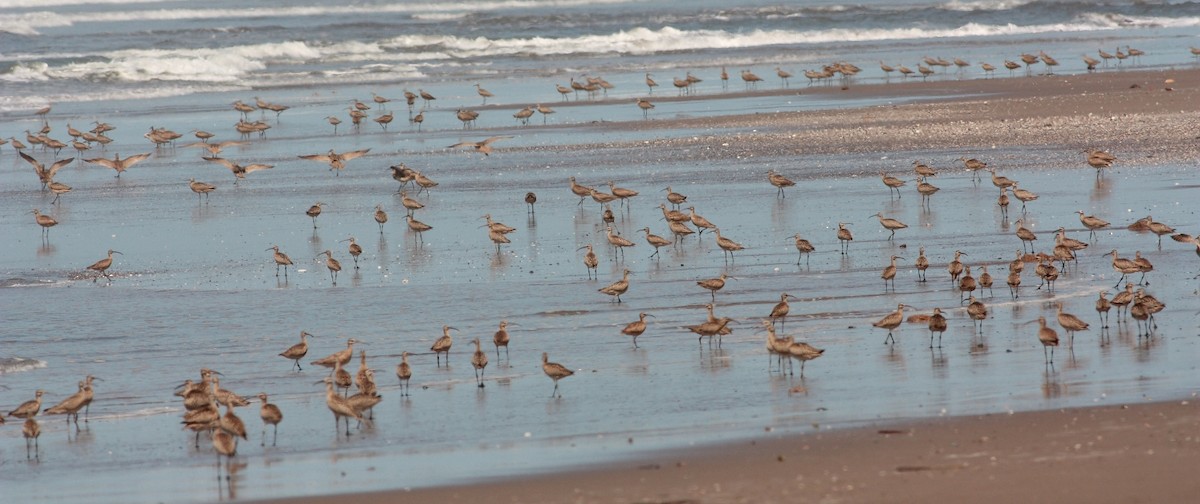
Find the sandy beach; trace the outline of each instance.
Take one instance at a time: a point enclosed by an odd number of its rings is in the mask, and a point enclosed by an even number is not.
[[[990,503],[1018,502],[1188,502],[1200,488],[1190,470],[1200,461],[1200,419],[1195,398],[1177,401],[908,421],[885,422],[846,430],[813,425],[811,433],[785,436],[772,434],[769,429],[749,441],[668,452],[636,460],[591,469],[440,488],[290,499],[267,502],[331,503],[351,499],[361,503],[414,502],[612,503],[897,502],[966,501]]]
[[[464,502],[697,503],[768,502],[1183,502],[1193,500],[1200,487],[1191,472],[1200,462],[1200,419],[1194,392],[1177,397],[1145,397],[1143,401],[1097,406],[918,419],[879,419],[852,426],[813,425],[779,430],[768,424],[748,439],[625,457],[621,460],[535,475],[495,478],[452,486],[268,500],[262,502]],[[635,127],[651,135],[680,128],[705,131],[694,138],[659,137],[649,142],[665,156],[689,156],[698,161],[794,153],[831,155],[885,153],[898,157],[975,153],[1040,170],[1088,170],[1078,151],[1098,147],[1123,152],[1123,164],[1144,167],[1194,161],[1199,153],[1193,119],[1200,108],[1200,71],[1188,69],[993,81],[979,80],[922,84],[854,86],[850,89],[803,89],[804,93],[884,94],[898,99],[916,94],[926,98],[919,103],[840,110],[742,115],[701,119],[682,118],[618,124],[613,128]],[[826,166],[827,171],[810,177],[854,174],[871,169]],[[575,146],[571,149],[627,149],[642,142]],[[1042,393],[1056,398],[1067,385],[1048,381]],[[1197,269],[1194,262],[1186,268],[1188,278]],[[1185,325],[1195,336],[1194,319]],[[643,441],[630,436],[630,446]]]
[[[16,354],[44,360],[46,368],[4,376],[13,405],[43,387],[58,401],[82,370],[102,376],[88,429],[73,434],[57,417],[45,421],[40,462],[26,462],[18,428],[2,427],[5,491],[32,498],[59,476],[79,483],[53,496],[108,501],[212,500],[363,501],[658,502],[1181,501],[1194,494],[1195,443],[1196,259],[1191,246],[1123,228],[1146,214],[1195,233],[1195,117],[1200,108],[1200,70],[1190,68],[1025,78],[852,85],[663,99],[647,121],[627,99],[598,100],[561,113],[597,119],[539,125],[332,135],[323,118],[344,100],[324,97],[286,112],[267,138],[229,151],[230,158],[278,164],[234,186],[228,170],[200,160],[193,149],[164,150],[116,180],[108,170],[71,165],[60,174],[76,188],[54,213],[62,222],[38,243],[29,205],[52,206],[22,159],[11,159],[0,204],[14,239],[2,245],[6,301],[28,311],[3,329]],[[203,366],[221,368],[224,386],[249,394],[263,389],[287,412],[278,447],[260,446],[254,409],[241,410],[252,432],[239,451],[231,484],[214,481],[212,448],[178,429],[180,406],[168,390]],[[975,182],[956,159],[977,156],[1041,195],[1024,217],[1046,251],[1060,225],[1070,237],[1087,237],[1074,212],[1083,209],[1114,221],[1047,292],[1027,266],[1019,299],[1002,282],[1020,240],[1013,236],[1019,201],[1002,214],[989,181]],[[333,433],[318,381],[326,370],[293,371],[277,354],[306,329],[317,335],[309,359],[340,350],[348,336],[368,340],[369,364],[382,375],[375,425]],[[1156,264],[1144,287],[1168,303],[1150,337],[1130,320],[1101,329],[1091,303],[1118,280],[1104,253],[1115,247],[1125,257],[1139,251]],[[667,235],[660,218],[661,188],[671,184],[747,249],[727,261],[708,235],[651,256],[639,228]],[[769,370],[760,322],[783,291],[797,296],[786,332],[828,350],[801,378]],[[639,242],[622,261],[604,247],[606,226],[594,201],[579,205],[565,182],[570,175],[600,188],[608,180],[644,191],[612,225]],[[120,117],[124,136],[108,152],[150,150],[140,133],[149,125],[228,127],[232,112],[192,101],[167,111]],[[957,248],[997,278],[994,293],[976,292],[993,311],[978,335],[944,269]],[[418,216],[435,227],[423,236],[408,230],[387,166],[399,162],[418,167],[439,181]],[[1061,304],[1094,324],[1047,366],[1032,322]],[[900,303],[919,314],[941,306],[950,316],[945,348],[929,348],[926,326],[906,323],[890,346],[871,324]],[[487,341],[500,318],[518,322],[510,358],[497,355],[478,389],[464,350],[475,336]],[[923,205],[911,179],[895,199],[878,180],[882,170],[907,176],[915,159],[934,166],[941,191]],[[718,346],[700,344],[684,327],[701,321],[709,300],[741,325]],[[372,149],[338,175],[295,156],[327,150]],[[577,371],[555,400],[538,364],[543,351]],[[426,351],[444,323],[461,328],[449,367]],[[499,252],[479,229],[484,212],[519,229]],[[80,274],[108,248],[120,250],[111,286]],[[402,351],[410,351],[416,371],[411,397],[400,397],[392,372]],[[636,350],[618,330],[644,310],[657,316]],[[507,136],[488,158],[445,146],[495,135]],[[596,292],[627,268],[636,272],[622,304]],[[276,244],[299,260],[290,277],[278,278],[266,248]],[[1080,151],[1111,149],[1120,161],[1098,177]],[[578,248],[595,243],[601,259],[598,280],[586,280]],[[894,289],[881,288],[880,271],[892,255],[907,257]],[[183,181],[196,175],[220,185],[208,203],[199,201]],[[809,262],[799,262],[789,237],[799,231],[818,245]],[[910,223],[892,241],[871,215],[878,211]],[[713,297],[694,283],[723,273],[740,277]],[[764,179],[769,167],[797,180],[784,199]],[[848,254],[839,254],[833,230],[846,220],[857,234]],[[911,265],[919,246],[929,248],[929,282],[919,282]],[[353,270],[342,239],[356,235],[363,244],[362,269]],[[329,249],[345,268],[336,284],[317,257]],[[370,215],[378,204],[394,216],[382,233]],[[316,222],[303,213],[316,200],[330,205]],[[536,213],[528,213],[522,198],[529,189],[540,194]]]

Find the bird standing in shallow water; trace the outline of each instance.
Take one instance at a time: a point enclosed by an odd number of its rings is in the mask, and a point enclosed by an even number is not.
[[[542,367],[545,374],[554,381],[554,388],[551,397],[555,397],[557,393],[559,398],[561,395],[558,391],[558,381],[563,378],[571,376],[575,372],[558,363],[549,362],[548,357],[548,353],[543,352],[542,359]]]

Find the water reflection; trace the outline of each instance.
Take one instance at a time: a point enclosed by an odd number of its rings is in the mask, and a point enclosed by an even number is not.
[[[1058,372],[1054,369],[1053,364],[1047,364],[1047,367],[1043,373],[1043,378],[1041,388],[1044,399],[1053,399],[1062,396],[1063,392],[1063,386],[1060,382]]]
[[[55,246],[45,241],[43,241],[39,246],[36,253],[38,257],[46,257],[55,254],[56,250]]]
[[[931,364],[935,378],[944,379],[947,377],[948,369],[948,360],[940,346],[935,348],[930,348]]]

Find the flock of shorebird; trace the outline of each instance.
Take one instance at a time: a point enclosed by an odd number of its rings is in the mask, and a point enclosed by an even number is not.
[[[247,439],[245,427],[233,408],[248,405],[250,400],[220,387],[220,372],[202,368],[199,382],[186,381],[177,393],[185,403],[184,427],[195,432],[198,447],[200,433],[210,432],[215,453],[229,457],[236,453],[238,438]],[[359,372],[353,378],[344,368],[352,358],[356,339],[350,338],[345,349],[311,363],[331,369],[330,376],[321,381],[326,387],[326,403],[335,418],[335,428],[341,433],[341,421],[346,420],[345,434],[350,435],[349,419],[370,423],[372,408],[381,401],[364,352],[360,352]],[[665,201],[658,204],[673,240],[655,234],[648,226],[640,230],[657,256],[661,247],[679,247],[689,236],[711,231],[728,264],[746,246],[722,234],[720,227],[697,213],[694,205],[682,211],[689,197],[666,187]],[[1016,234],[1024,247],[1010,264],[1006,282],[1013,298],[1018,298],[1024,264],[1036,262],[1035,272],[1050,293],[1055,280],[1089,243],[1067,237],[1064,228],[1058,228],[1050,254],[1032,250],[1038,237],[1018,219]],[[1139,286],[1154,266],[1137,252],[1133,258],[1124,258],[1112,249],[1111,267],[1121,275],[1126,287],[1109,300],[1103,290],[1094,305],[1106,328],[1108,310],[1116,306],[1120,323],[1122,309],[1138,322],[1139,335],[1152,336],[1154,317],[1165,305],[1126,279],[1129,274],[1140,273]],[[629,207],[640,192],[607,182],[608,193],[570,178],[569,189],[581,207],[588,198],[600,205],[612,261],[623,263],[625,250],[637,244],[614,230],[613,203]],[[218,157],[223,148],[247,142],[254,131],[263,134],[270,124],[245,121],[252,110],[282,112],[289,108],[256,99],[257,109],[239,101],[233,105],[243,116],[236,129],[244,136],[242,141],[212,142],[213,134],[195,130],[198,141],[187,146],[202,148],[208,155],[202,159],[228,167],[235,176],[235,184],[251,172],[273,168],[263,164],[244,164]],[[802,379],[806,362],[820,357],[824,351],[788,335],[777,335],[790,312],[790,294],[783,293],[762,322],[768,354],[777,357],[781,373],[785,362],[800,361]],[[79,390],[53,407],[41,410],[42,390],[37,391],[34,399],[7,413],[10,417],[24,419],[23,431],[27,440],[27,456],[36,455],[40,428],[35,418],[40,410],[48,414],[64,414],[78,426],[78,411],[86,412],[92,400],[92,381],[98,378],[89,376],[79,383]],[[960,261],[965,254],[957,250],[946,268],[966,310],[982,335],[982,323],[988,316],[986,305],[974,296],[975,291],[990,290],[994,280],[984,264],[977,279],[970,266]],[[401,164],[388,168],[397,182],[408,228],[420,238],[433,227],[413,218],[425,205],[407,192],[411,184],[416,196],[438,184],[419,171]],[[731,333],[735,318],[715,316],[716,294],[734,277],[726,273],[695,283],[711,293],[704,322],[682,327],[710,345]],[[992,184],[999,189],[998,203],[1006,219],[1010,193],[1022,203],[1022,211],[1039,197],[977,159],[959,158],[974,180],[982,182],[979,171],[990,171]],[[48,168],[13,138],[22,158],[31,164],[44,189],[55,193],[54,204],[72,189],[55,180],[56,173],[75,158],[53,161]],[[332,149],[325,153],[298,157],[327,165],[336,174],[346,168],[346,163],[368,154],[369,149],[338,153]],[[1176,241],[1194,244],[1200,255],[1200,238],[1177,233],[1169,226],[1147,217],[1129,227],[1158,235],[1171,235]],[[916,186],[924,207],[940,189],[928,181],[939,172],[926,164],[913,162]],[[928,324],[931,349],[949,325],[940,307],[930,313],[908,317],[907,322]],[[126,157],[84,159],[90,163],[114,169],[118,177],[130,167],[152,156],[147,153]],[[893,311],[871,325],[888,331],[885,343],[895,343],[894,332],[905,321],[903,309],[911,307],[902,303]],[[1053,364],[1053,349],[1060,344],[1057,332],[1048,326],[1045,317],[1038,317],[1038,339],[1046,350],[1046,365]],[[487,235],[498,251],[516,229],[494,220],[485,214]],[[630,269],[623,269],[621,278],[597,290],[619,303],[630,288]],[[1090,325],[1064,310],[1063,302],[1057,304],[1058,325],[1070,335],[1088,329]],[[267,424],[276,430],[284,415],[260,393],[264,445]],[[574,374],[568,367],[552,362],[542,353],[543,372],[554,381],[553,397],[558,394],[558,381]],[[479,388],[484,386],[483,373],[490,360],[476,337],[471,361]],[[1117,158],[1102,150],[1086,151],[1085,162],[1096,169],[1098,178]],[[301,331],[299,342],[278,355],[292,360],[297,371],[308,351],[307,332]],[[647,329],[646,318],[654,315],[642,312],[619,331],[632,339],[634,346]],[[771,169],[765,180],[776,189],[776,198],[786,198],[786,189],[797,184],[786,176]],[[440,368],[443,352],[449,360],[452,326],[443,326],[443,334],[431,347]],[[172,144],[180,135],[164,128],[152,128],[145,136],[159,146]],[[80,132],[67,125],[70,136],[92,142],[114,127],[98,122],[90,132]],[[908,225],[881,212],[874,214],[891,239]],[[596,272],[600,260],[593,244],[586,244],[582,261],[590,280]],[[891,255],[881,275],[886,291],[890,282],[893,290],[901,256]],[[448,147],[469,147],[487,156],[492,153],[491,144],[508,136],[495,136],[479,142],[462,142]],[[114,250],[108,250],[107,257],[86,268],[110,281]],[[271,246],[277,277],[282,266],[285,281],[293,261],[277,246]],[[395,371],[405,396],[412,371],[405,351]],[[1080,221],[1097,241],[1096,230],[1108,228],[1110,223],[1080,211]],[[501,346],[507,351],[510,340],[507,321],[501,321],[493,339],[498,360]],[[848,254],[853,235],[847,222],[839,222],[836,236],[843,254]],[[797,265],[817,248],[799,233],[792,236],[798,254]],[[604,80],[584,84],[572,82],[564,95],[582,90],[589,93],[609,89]],[[882,173],[881,182],[898,199],[907,180]],[[45,241],[50,230],[58,221],[36,209],[32,211]],[[57,144],[47,141],[50,128],[47,122],[39,136],[29,135],[30,143],[58,152]],[[328,249],[322,254],[333,285],[342,266]],[[200,198],[205,198],[216,189],[214,185],[190,179],[189,188]],[[920,282],[931,264],[922,246],[914,265]],[[350,109],[356,125],[364,116],[368,106],[356,100]],[[381,204],[371,214],[383,233],[388,216]],[[428,102],[437,99],[423,90],[418,95],[405,91],[411,114],[417,96]],[[305,212],[315,228],[324,203],[317,202]],[[682,94],[700,80],[688,74],[688,78],[675,80]],[[362,249],[351,236],[347,250],[357,264]],[[537,197],[532,191],[523,197],[530,213],[534,213]],[[748,70],[741,73],[748,87],[761,80]],[[838,65],[836,71],[850,76],[858,70],[851,65]],[[484,102],[493,94],[475,85]],[[1039,59],[1051,67],[1054,61],[1042,52]],[[639,98],[639,105],[646,112],[654,106]],[[384,106],[389,100],[375,94],[374,102]],[[459,115],[467,125],[478,115]],[[647,84],[652,91],[655,84],[647,73]],[[790,74],[777,70],[785,83]],[[384,129],[389,121],[381,118],[376,119]],[[340,121],[331,116],[329,121],[335,128]],[[354,395],[348,393],[352,384],[358,389]],[[49,107],[37,113],[44,119]],[[418,126],[420,114],[411,117]],[[722,68],[722,81],[729,79]],[[227,407],[222,416],[219,406]]]

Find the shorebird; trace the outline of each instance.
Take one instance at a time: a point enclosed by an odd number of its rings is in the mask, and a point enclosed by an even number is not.
[[[896,230],[907,228],[908,226],[902,222],[896,219],[884,217],[881,212],[872,215],[878,218],[881,225],[886,229],[891,231],[888,240],[892,240]]]
[[[305,211],[306,215],[312,219],[314,229],[317,229],[316,219],[322,212],[322,207],[327,205],[321,202],[316,202]]]
[[[1033,243],[1037,238],[1033,231],[1025,227],[1023,219],[1019,219],[1014,223],[1018,226],[1015,232],[1016,236],[1022,241],[1023,250],[1027,242],[1032,250]]]
[[[370,150],[370,148],[346,152],[340,154],[331,149],[325,154],[302,155],[297,157],[301,159],[314,161],[330,165],[330,171],[335,171],[335,176],[340,174],[340,171],[344,170],[346,162],[366,155]]]
[[[1038,195],[1037,194],[1027,190],[1019,188],[1017,182],[1012,183],[1013,196],[1022,202],[1022,213],[1024,214],[1026,210],[1026,203],[1038,199]]]
[[[432,226],[429,225],[417,220],[411,215],[406,215],[405,218],[410,230],[417,233],[422,243],[423,243],[423,232],[431,230]]]
[[[1103,328],[1108,328],[1108,313],[1111,309],[1112,306],[1110,302],[1106,297],[1108,292],[1104,291],[1100,291],[1096,302],[1095,303],[1095,308],[1101,320]]]
[[[894,191],[899,199],[900,195],[899,187],[905,185],[905,181],[895,177],[890,176],[885,172],[881,172],[882,181],[889,189],[889,196]]]
[[[853,241],[853,237],[851,231],[844,226],[849,223],[838,222],[837,237],[841,246],[841,253],[844,255],[848,253],[849,242]]]
[[[805,342],[791,342],[788,346],[788,356],[801,362],[801,377],[803,380],[804,374],[804,370],[806,362],[817,358],[824,354],[825,349],[818,349]]]
[[[959,160],[963,162],[966,170],[972,172],[972,180],[975,181],[979,179],[978,171],[987,168],[987,164],[986,163],[974,158],[970,158],[960,157]]]
[[[408,352],[404,351],[401,355],[402,361],[397,365],[396,374],[401,386],[403,396],[408,396],[408,385],[412,375],[411,365],[408,362]]]
[[[696,213],[694,206],[690,206],[688,209],[690,213],[683,219],[679,220],[675,218],[675,214],[666,210],[665,205],[660,204],[659,208],[663,210],[664,216],[669,223],[674,221],[682,223],[683,221],[688,220],[698,228],[700,236],[706,229],[716,229],[716,227],[712,222]]]
[[[342,418],[346,418],[346,436],[350,437],[349,424],[349,419],[354,418],[360,422],[362,422],[366,420],[359,411],[352,407],[347,399],[337,394],[334,389],[334,382],[333,378],[327,377],[321,382],[316,383],[326,383],[326,404],[328,408],[333,414],[335,418],[335,431],[340,431],[340,425],[338,425]]]
[[[798,251],[798,258],[796,263],[798,266],[802,257],[805,259],[806,264],[808,264],[808,260],[811,255],[811,252],[815,251],[815,247],[807,240],[801,237],[802,236],[798,233],[792,236],[795,246]]]
[[[645,73],[645,82],[649,89],[648,94],[652,95],[654,88],[658,86],[658,84],[652,77],[650,73]]]
[[[642,98],[636,98],[636,105],[640,108],[643,113],[644,119],[648,119],[648,112],[656,106],[649,101]]]
[[[720,346],[720,336],[731,332],[726,326],[731,322],[735,321],[729,317],[723,317],[713,320],[709,320],[698,325],[684,326],[682,327],[698,335],[698,342],[702,342],[705,337],[709,337],[709,345],[711,348],[711,343],[714,336],[718,337],[718,346]]]
[[[790,187],[795,186],[795,182],[785,176],[778,173],[773,169],[770,169],[767,174],[769,183],[777,188],[778,197],[783,198],[787,198],[784,189],[786,187]]]
[[[494,97],[494,94],[487,90],[483,88],[477,82],[474,86],[478,95],[482,97],[483,101],[482,100],[482,105],[486,105],[487,99],[490,97]]]
[[[1073,336],[1076,331],[1088,330],[1089,324],[1083,321],[1074,315],[1063,311],[1063,302],[1057,302],[1057,321],[1062,328],[1068,332],[1069,338],[1069,345],[1073,347]]]
[[[973,296],[968,296],[967,303],[968,303],[967,310],[968,316],[973,320],[973,326],[977,321],[977,329],[979,334],[982,334],[983,321],[987,319],[988,313],[986,305],[982,302],[978,300]]]
[[[106,271],[111,267],[113,260],[112,256],[114,253],[123,255],[121,252],[109,249],[106,258],[100,260],[88,266],[87,269],[98,272],[97,276],[92,279],[94,283],[101,276],[103,276],[111,282],[111,276]]]
[[[293,345],[278,355],[294,361],[293,367],[297,369],[297,371],[302,371],[302,367],[300,365],[300,360],[305,357],[308,351],[308,345],[306,338],[313,335],[302,330],[300,333],[300,342]]]
[[[925,247],[921,247],[919,247],[919,253],[918,257],[914,262],[914,266],[918,272],[919,282],[926,282],[925,272],[929,266],[929,261],[925,254]]]
[[[48,240],[49,229],[58,224],[57,220],[50,216],[41,214],[39,209],[34,209],[30,212],[34,215],[36,224],[42,227],[42,236],[43,240]]]
[[[651,233],[649,227],[641,229],[646,233],[646,240],[655,250],[651,257],[658,256],[660,247],[670,245],[672,242],[660,236]]]
[[[540,104],[536,104],[536,110],[542,115],[543,119],[543,124],[545,125],[547,120],[547,116],[556,112],[550,107]]]
[[[44,189],[52,182],[54,177],[59,170],[73,162],[75,158],[70,158],[56,161],[48,168],[31,156],[23,152],[19,152],[19,155],[30,164],[31,164]]]
[[[278,424],[282,421],[283,417],[281,410],[275,405],[268,402],[268,397],[266,393],[261,393],[256,396],[261,400],[260,413],[260,417],[263,423],[262,439],[261,446],[265,446],[265,432],[267,424],[273,426],[273,441],[272,446],[275,446],[277,441],[277,432]]]
[[[768,317],[770,327],[773,329],[777,321],[779,324],[781,330],[790,311],[790,306],[788,302],[788,298],[799,300],[799,298],[783,292],[780,297],[780,301],[775,305],[773,307]]]
[[[16,418],[27,419],[35,417],[40,412],[44,391],[40,390],[35,390],[35,397],[33,400],[25,401],[16,408],[8,412],[7,416]]]
[[[1047,327],[1045,317],[1038,317],[1037,321],[1039,325],[1038,340],[1043,344],[1044,354],[1047,363],[1053,365],[1053,349],[1059,345],[1059,339],[1057,334],[1054,330]],[[1047,355],[1047,348],[1050,350]]]
[[[701,280],[696,282],[700,287],[710,290],[710,295],[715,303],[715,292],[722,289],[725,285],[727,279],[736,279],[736,277],[731,276],[726,273],[722,273],[719,277],[715,278]]]
[[[1010,294],[1014,300],[1019,298],[1019,287],[1021,283],[1021,279],[1020,276],[1021,270],[1011,268],[1005,282],[1010,288]]]
[[[542,364],[543,372],[554,381],[554,388],[551,397],[553,397],[557,394],[562,395],[558,393],[558,381],[563,378],[573,375],[573,371],[558,363],[549,362],[548,357],[548,353],[543,352],[542,357]]]
[[[745,248],[742,244],[721,235],[721,232],[719,228],[713,227],[715,235],[716,234],[718,247],[722,249],[724,254],[728,254],[728,260],[732,260],[734,257],[734,252],[744,250]]]
[[[924,177],[920,177],[916,179],[918,192],[922,197],[922,202],[927,208],[931,202],[931,196],[940,190],[940,188],[929,183],[928,183]]]
[[[336,276],[341,270],[340,262],[333,258],[330,250],[326,250],[317,256],[326,255],[326,266],[330,273],[332,282],[336,287]]]
[[[524,198],[525,203],[529,206],[528,213],[531,214],[535,213],[535,209],[534,207],[537,200],[537,195],[533,192],[527,192]]]
[[[667,192],[666,198],[672,205],[672,206],[677,208],[683,203],[687,201],[687,196],[673,191],[671,186],[667,186],[663,191]]]
[[[903,321],[903,310],[907,305],[900,303],[894,312],[890,313],[877,321],[872,323],[874,327],[886,329],[889,331],[884,343],[887,344],[890,340],[893,344],[895,341],[893,334],[893,330],[899,327]]]
[[[577,250],[582,250],[586,248],[587,252],[584,256],[583,261],[587,270],[589,280],[592,278],[593,271],[595,273],[598,280],[598,259],[591,244],[589,244],[577,249]]]
[[[881,70],[885,73],[885,81],[890,80],[890,74],[897,69],[893,68],[895,67],[885,64],[881,59],[879,62]]]
[[[473,342],[475,345],[475,350],[471,358],[471,362],[476,374],[477,383],[479,388],[484,388],[485,386],[483,382],[484,375],[483,374],[488,363],[488,358],[485,352],[481,351],[481,343],[480,338],[475,338]]]
[[[638,347],[636,341],[639,336],[643,334],[647,327],[645,319],[647,316],[652,317],[654,316],[643,312],[639,314],[639,319],[636,321],[628,323],[621,331],[622,334],[632,337],[634,346],[636,349]]]
[[[444,352],[447,356],[447,363],[449,367],[449,352],[453,343],[452,338],[449,332],[452,329],[457,331],[458,329],[452,326],[444,325],[442,329],[443,335],[435,340],[430,350],[434,352],[437,359],[437,364],[440,368],[440,355]]]
[[[196,181],[193,177],[189,181],[189,187],[193,192],[197,194],[199,204],[201,197],[203,197],[207,202],[208,194],[216,190],[216,186],[208,183]]]
[[[510,339],[510,336],[507,330],[508,322],[502,319],[499,323],[499,327],[493,336],[493,340],[498,360],[500,354],[499,349],[502,345],[505,349],[506,360],[507,359]],[[519,325],[514,323],[511,325]]]
[[[484,154],[485,156],[489,156],[493,151],[491,144],[497,141],[504,139],[513,138],[512,136],[493,136],[478,142],[463,141],[449,146],[446,148],[471,147],[477,152]]]
[[[896,259],[902,259],[902,257],[892,255],[891,257],[889,266],[885,267],[880,277],[884,280],[885,286],[885,293],[886,293],[889,280],[892,284],[892,288],[894,293],[895,287],[894,281],[897,271]]]
[[[527,106],[512,115],[521,125],[527,126],[530,118],[532,117],[535,111],[533,106]]]
[[[274,165],[262,164],[255,163],[244,166],[232,161],[223,158],[215,157],[201,157],[206,161],[218,163],[230,169],[235,177],[235,186],[239,180],[244,179],[248,173],[274,168]]]
[[[1161,250],[1161,236],[1174,233],[1176,229],[1163,223],[1155,221],[1148,215],[1149,222],[1148,225],[1148,229],[1158,237],[1158,245]]]
[[[1133,260],[1119,257],[1116,249],[1114,249],[1108,254],[1112,256],[1111,264],[1114,270],[1122,274],[1114,288],[1120,285],[1121,281],[1125,280],[1128,274],[1140,272],[1143,269]],[[1114,298],[1114,304],[1116,304],[1116,298]]]
[[[964,265],[960,260],[961,256],[967,255],[967,254],[957,250],[955,252],[954,259],[948,263],[947,268],[948,273],[952,276],[952,284],[957,284],[959,277],[964,270]]]
[[[789,80],[792,75],[791,73],[783,70],[779,67],[776,67],[775,69],[778,76],[782,82],[782,87],[786,88],[789,87]]]
[[[360,343],[366,343],[353,338],[349,338],[345,349],[333,353],[325,357],[311,362],[310,364],[324,367],[333,368],[339,365],[343,365],[348,364],[353,355],[353,345]]]
[[[933,348],[933,337],[935,332],[938,333],[938,348],[941,348],[941,338],[948,326],[946,319],[939,308],[934,308],[933,312],[928,321],[928,327],[930,331],[930,348]]]
[[[633,242],[620,236],[613,234],[613,230],[611,226],[606,226],[606,237],[608,242],[614,247],[616,251],[620,253],[622,261],[624,260],[623,251],[624,248],[636,246]]]
[[[117,173],[116,177],[119,178],[122,173],[135,164],[140,162],[150,157],[152,153],[145,153],[139,154],[122,159],[119,153],[112,159],[102,158],[84,159],[85,162],[102,166],[114,169]]]
[[[90,405],[94,396],[91,385],[93,380],[98,379],[93,376],[89,375],[84,380],[78,383],[78,391],[51,407],[44,409],[43,412],[48,415],[61,414],[67,415],[66,419],[68,424],[70,424],[73,416],[77,431],[78,429],[78,412],[86,408],[90,409]],[[85,422],[87,421],[85,412]]]
[[[638,196],[640,192],[634,190],[615,186],[614,182],[610,180],[607,185],[609,186],[611,195],[619,198],[622,205],[625,205],[628,199]]]
[[[27,460],[30,458],[29,451],[31,441],[34,448],[34,457],[40,459],[40,448],[38,444],[38,439],[41,432],[40,426],[34,418],[30,417],[25,420],[22,427],[22,434],[26,441],[27,455]]]
[[[598,289],[598,291],[615,297],[617,302],[621,302],[620,296],[626,292],[629,287],[629,283],[628,279],[631,272],[627,269],[623,270],[623,275],[622,279],[602,288]]]

